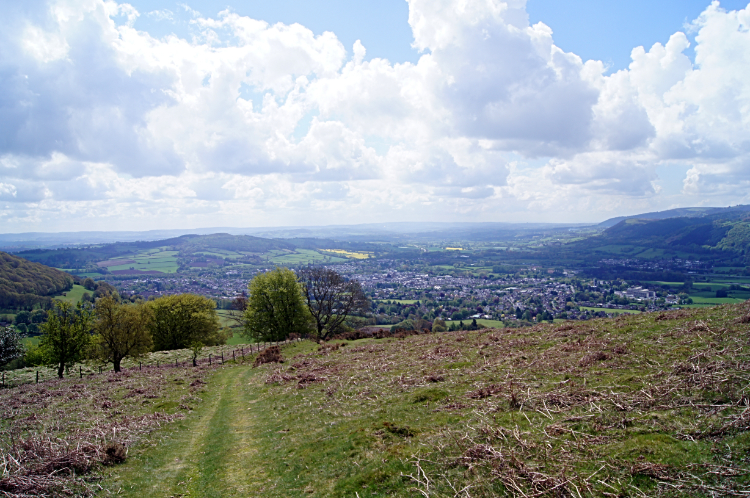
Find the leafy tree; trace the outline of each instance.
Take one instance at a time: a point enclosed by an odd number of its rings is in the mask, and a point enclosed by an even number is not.
[[[96,284],[94,280],[89,277],[88,277],[83,280],[82,284],[87,290],[94,291],[96,288]]]
[[[308,309],[314,320],[316,331],[316,339],[320,341],[329,339],[339,331],[349,315],[362,314],[368,312],[370,307],[369,301],[358,281],[346,279],[334,270],[323,268],[311,268],[300,271],[299,275]]]
[[[311,319],[309,311],[305,305],[302,293],[302,289],[294,273],[286,268],[276,268],[275,270],[256,275],[249,285],[249,294],[245,316],[244,334],[247,338],[258,341],[278,341],[286,339],[290,334],[304,335],[310,332]]]
[[[31,319],[31,315],[30,312],[23,310],[25,311],[19,311],[16,315],[14,320],[14,324],[18,325],[22,324],[26,324],[30,323]]]
[[[155,350],[170,350],[188,348],[194,341],[199,341],[206,345],[213,345],[226,343],[227,335],[221,331],[215,302],[205,297],[192,294],[181,294],[164,296],[148,303],[153,313],[153,319],[150,326]]]
[[[20,335],[11,327],[0,328],[0,366],[3,366],[24,354],[24,348],[21,342]]]
[[[440,319],[436,319],[433,323],[432,330],[432,332],[446,332],[447,330],[446,324],[444,320]]]
[[[152,317],[151,310],[146,303],[128,304],[119,304],[113,296],[109,295],[97,300],[95,308],[96,322],[93,352],[95,356],[113,364],[114,372],[121,372],[121,360],[128,356],[136,357],[149,351],[153,344],[150,328]]]
[[[52,311],[48,311],[48,319],[46,323],[41,325],[42,335],[40,344],[44,357],[51,363],[57,366],[58,378],[63,378],[64,369],[71,366],[82,358],[91,340],[91,324],[93,317],[93,312],[88,308],[84,308],[80,303],[74,308],[70,303],[57,301]]]
[[[47,318],[47,314],[44,310],[38,309],[34,310],[30,313],[30,323],[37,324],[43,323],[46,319]]]

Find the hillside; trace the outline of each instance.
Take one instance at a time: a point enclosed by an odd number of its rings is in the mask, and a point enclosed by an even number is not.
[[[609,228],[614,226],[623,221],[636,219],[645,220],[658,220],[672,218],[695,217],[702,217],[712,215],[717,215],[724,216],[736,213],[750,212],[750,205],[739,205],[737,206],[724,208],[712,207],[698,207],[680,208],[663,211],[644,213],[636,215],[611,218],[597,225],[602,228]]]
[[[23,430],[31,440],[62,437],[54,448],[79,445],[88,465],[78,475],[94,469],[94,485],[124,496],[262,496],[266,497],[465,496],[742,496],[750,484],[750,416],[747,407],[747,386],[750,381],[750,304],[746,304],[513,329],[429,334],[402,338],[370,339],[319,345],[306,341],[283,347],[284,363],[252,367],[252,356],[219,366],[164,368],[136,369],[0,391],[0,406],[6,407],[4,431]],[[110,442],[96,435],[110,433],[118,426],[116,443],[130,446],[124,465],[105,468],[103,481],[97,476],[95,463],[107,457],[95,450]],[[59,413],[82,414],[75,432],[65,431],[66,423],[48,424]],[[79,459],[56,463],[59,477]],[[23,449],[1,448],[22,462]],[[37,454],[33,465],[44,465],[44,454]],[[90,434],[89,447],[81,438]],[[148,436],[159,424],[165,427]]]
[[[29,261],[20,257],[0,252],[0,308],[10,309],[30,306],[37,303],[46,302],[54,295],[70,289],[73,284],[73,278],[68,274],[41,264]]]
[[[744,257],[750,246],[750,214],[744,213],[711,215],[698,218],[694,217],[671,218],[662,220],[631,219],[623,221],[605,231],[602,238],[610,242],[643,245],[652,248],[666,248],[697,253],[709,251],[723,251]]]

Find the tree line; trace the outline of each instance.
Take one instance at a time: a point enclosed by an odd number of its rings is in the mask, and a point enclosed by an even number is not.
[[[110,363],[116,372],[121,371],[122,361],[127,357],[136,358],[148,352],[190,348],[193,352],[194,364],[202,347],[225,344],[231,335],[231,330],[221,327],[215,302],[205,297],[192,294],[183,294],[164,296],[151,301],[129,302],[120,298],[114,289],[93,300],[80,302],[76,305],[56,300],[53,308],[47,312],[46,321],[39,324],[41,339],[39,345],[25,350],[21,347],[18,333],[9,328],[0,335],[0,366],[22,355],[27,365],[48,365],[56,367],[58,376],[62,378],[67,368],[85,359],[93,359]],[[345,278],[333,270],[322,268],[309,268],[295,273],[285,267],[254,276],[248,287],[248,296],[235,299],[233,315],[247,339],[254,341],[282,341],[292,336],[308,336],[320,342],[347,330],[347,317],[369,311],[369,302],[359,283]]]

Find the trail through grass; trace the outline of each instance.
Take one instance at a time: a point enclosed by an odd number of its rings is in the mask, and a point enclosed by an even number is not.
[[[120,488],[123,496],[142,497],[200,496],[205,497],[246,496],[256,490],[264,475],[252,457],[257,451],[254,444],[253,397],[248,388],[248,383],[255,373],[250,367],[240,366],[219,371],[210,378],[211,389],[202,393],[203,401],[190,416],[174,425],[158,446],[141,448],[133,453],[127,464],[118,468],[115,489]]]

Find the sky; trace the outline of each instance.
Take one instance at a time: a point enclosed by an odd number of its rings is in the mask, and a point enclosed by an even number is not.
[[[542,0],[279,0],[274,2],[219,0],[137,0],[130,3],[96,0],[0,1],[0,232],[324,225],[403,221],[598,222],[611,217],[688,206],[750,204],[750,3],[743,2]]]

